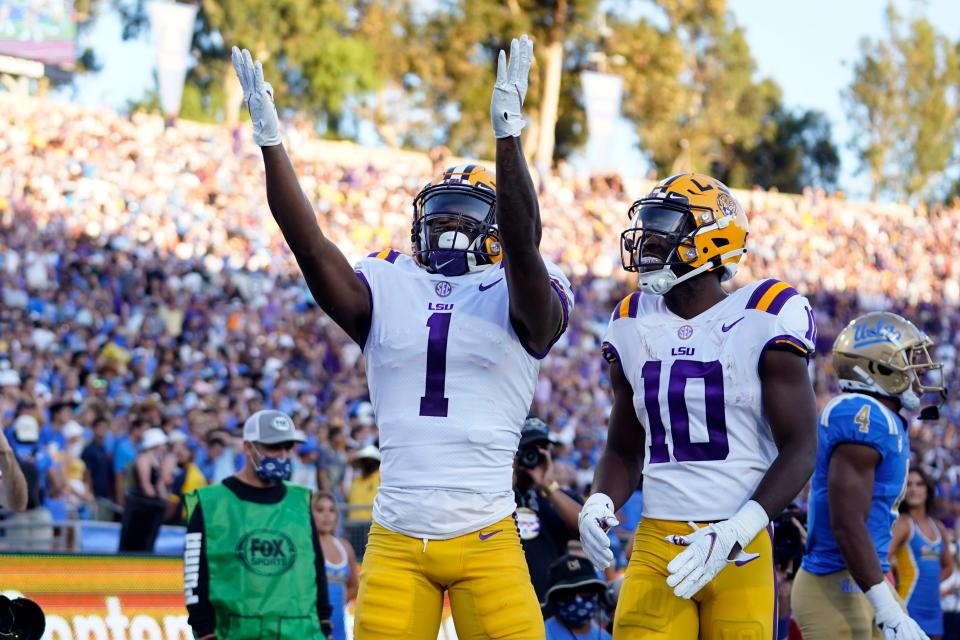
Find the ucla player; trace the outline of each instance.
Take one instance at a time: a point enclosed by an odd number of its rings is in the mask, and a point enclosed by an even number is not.
[[[933,511],[935,500],[935,488],[932,480],[920,467],[912,467],[908,474],[904,500],[900,504],[900,515],[894,526],[889,554],[896,573],[898,594],[906,604],[908,613],[933,640],[941,638],[944,634],[944,618],[940,595],[941,582],[948,579],[953,573],[953,558],[948,536],[942,524],[929,514]]]
[[[888,555],[892,529],[905,485],[910,454],[907,424],[900,411],[918,409],[924,393],[943,394],[942,365],[931,360],[929,348],[933,343],[910,322],[891,312],[872,312],[853,320],[838,336],[833,347],[833,364],[843,392],[824,407],[819,419],[819,443],[816,468],[811,486],[807,550],[791,591],[792,612],[805,640],[866,640],[872,638],[915,640],[928,638],[916,622],[907,615],[884,574],[889,571]],[[929,407],[922,415],[936,414]]]
[[[704,174],[678,174],[663,181],[630,208],[631,226],[620,236],[624,268],[639,273],[639,291],[630,294],[614,310],[603,344],[614,392],[607,444],[595,473],[594,491],[580,513],[580,530],[584,548],[594,563],[603,568],[613,561],[605,529],[618,523],[613,515],[643,478],[643,512],[615,617],[613,636],[618,639],[672,639],[771,638],[776,630],[776,598],[770,522],[799,492],[811,473],[815,448],[815,400],[807,367],[817,333],[808,301],[786,283],[771,279],[755,282],[728,295],[720,283],[733,277],[745,248],[748,226],[745,212],[725,185]]]
[[[574,299],[563,273],[539,256],[540,224],[536,195],[520,148],[521,115],[533,45],[525,36],[512,42],[509,64],[501,51],[491,108],[497,152],[496,179],[476,164],[453,167],[421,191],[414,201],[411,256],[388,248],[370,255],[354,268],[321,232],[281,142],[270,90],[248,52],[234,49],[234,61],[264,157],[269,205],[319,305],[363,348],[370,391],[380,429],[381,485],[375,500],[372,526],[361,572],[354,638],[436,638],[445,591],[449,596],[458,637],[465,639],[506,638],[527,640],[545,637],[543,623],[513,519],[512,464],[542,359],[565,330]]]

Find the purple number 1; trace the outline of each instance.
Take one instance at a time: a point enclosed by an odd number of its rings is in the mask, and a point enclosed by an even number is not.
[[[448,416],[448,398],[444,397],[445,387],[446,358],[447,346],[451,317],[452,313],[434,313],[428,319],[426,324],[429,328],[427,351],[425,394],[420,399],[420,416],[443,417]]]
[[[722,365],[719,361],[703,362],[688,360],[675,360],[670,370],[667,394],[667,403],[673,443],[673,457],[677,462],[725,460],[729,452],[725,415]],[[650,463],[661,463],[671,461],[666,442],[666,429],[662,421],[659,398],[662,361],[649,361],[644,364],[641,374],[644,382],[644,400],[649,422],[650,440]],[[689,415],[685,394],[687,379],[704,379],[705,422],[709,441],[695,443],[690,440]]]

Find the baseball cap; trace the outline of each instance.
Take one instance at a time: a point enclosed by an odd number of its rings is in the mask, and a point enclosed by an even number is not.
[[[306,442],[306,437],[304,433],[296,429],[291,418],[284,413],[276,410],[261,410],[250,416],[245,422],[243,428],[243,440],[267,444],[277,444],[287,442]]]
[[[540,442],[545,444],[553,442],[548,426],[540,419],[536,417],[528,417],[524,423],[522,429],[519,447],[525,447],[532,444]]]
[[[378,448],[374,444],[369,444],[358,450],[354,456],[353,460],[370,459],[378,461],[381,461],[381,454]]]
[[[71,420],[64,425],[62,430],[63,436],[67,439],[82,437],[84,433],[83,427],[75,421]]]
[[[140,450],[146,450],[166,444],[168,440],[167,436],[163,430],[159,428],[153,427],[146,430],[143,435],[140,445]]]
[[[39,441],[39,425],[37,419],[30,415],[26,414],[17,417],[13,425],[15,435],[18,441],[24,443],[30,443]]]
[[[598,577],[589,560],[570,554],[559,557],[549,568],[549,582],[550,586],[544,597],[544,605],[553,597],[564,591],[573,590],[580,590],[586,587],[593,587],[599,592],[606,589],[606,583]]]

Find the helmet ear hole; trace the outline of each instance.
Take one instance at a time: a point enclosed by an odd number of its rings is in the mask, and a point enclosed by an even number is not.
[[[893,370],[879,363],[876,367],[880,374],[886,376],[893,374]]]
[[[715,247],[720,248],[728,245],[731,243],[725,238],[714,238],[713,243]]]

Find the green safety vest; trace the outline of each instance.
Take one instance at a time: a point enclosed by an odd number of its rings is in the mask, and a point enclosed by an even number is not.
[[[262,504],[241,500],[228,488],[221,484],[200,488],[184,497],[189,516],[199,501],[203,512],[206,559],[209,577],[209,600],[216,613],[216,633],[219,640],[291,639],[302,640],[323,638],[318,618],[315,558],[312,533],[309,490],[285,482],[287,491],[282,501],[274,504]]]

